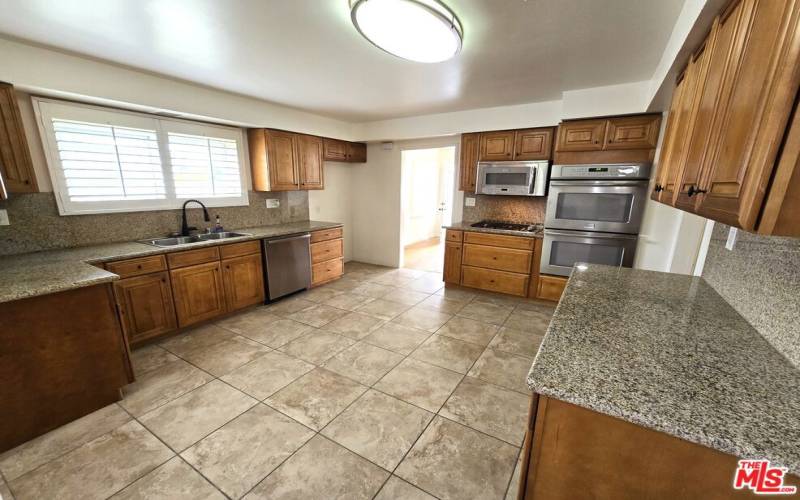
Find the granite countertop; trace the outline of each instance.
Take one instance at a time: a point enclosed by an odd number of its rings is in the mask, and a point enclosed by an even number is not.
[[[37,252],[0,257],[0,303],[113,281],[119,278],[116,274],[92,265],[116,260],[168,253],[198,248],[294,234],[342,226],[341,223],[310,221],[237,229],[231,231],[249,233],[246,236],[221,240],[212,240],[166,248],[154,246],[139,242],[124,242]]]
[[[443,229],[448,229],[466,231],[480,232],[518,236],[534,238],[543,238],[543,227],[534,232],[511,230],[472,227],[473,222],[456,222],[449,225],[443,225]]]
[[[527,378],[532,391],[744,458],[766,458],[787,468],[794,474],[800,473],[800,371],[773,347],[702,278],[675,274],[593,265],[574,270]]]

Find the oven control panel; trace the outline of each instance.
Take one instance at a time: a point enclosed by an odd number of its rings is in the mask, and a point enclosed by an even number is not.
[[[550,179],[601,179],[605,178],[628,179],[648,179],[650,175],[650,164],[599,164],[595,165],[553,165]]]

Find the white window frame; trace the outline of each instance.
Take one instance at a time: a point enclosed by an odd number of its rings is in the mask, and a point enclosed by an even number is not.
[[[194,197],[209,207],[249,206],[249,164],[246,156],[247,144],[243,129],[164,117],[157,115],[33,96],[32,101],[60,215],[73,215],[149,211],[179,209],[188,198],[176,198],[172,176],[168,137],[168,132],[236,140],[240,173],[241,195],[237,197]],[[129,127],[156,131],[167,197],[163,199],[141,200],[117,200],[90,202],[73,202],[69,200],[66,183],[53,127],[53,118]]]

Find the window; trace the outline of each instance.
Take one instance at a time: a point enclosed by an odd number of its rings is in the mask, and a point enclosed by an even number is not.
[[[209,206],[248,205],[242,130],[234,128],[203,124],[38,98],[34,99],[59,209],[62,215],[168,209],[177,208],[188,198],[199,199]]]

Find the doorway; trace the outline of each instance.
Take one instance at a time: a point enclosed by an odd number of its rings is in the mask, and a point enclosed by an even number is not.
[[[453,215],[453,194],[455,174],[455,146],[434,148],[402,150],[401,155],[402,189],[401,222],[401,267],[432,272],[442,272],[444,257],[444,231],[441,226],[451,224]]]

